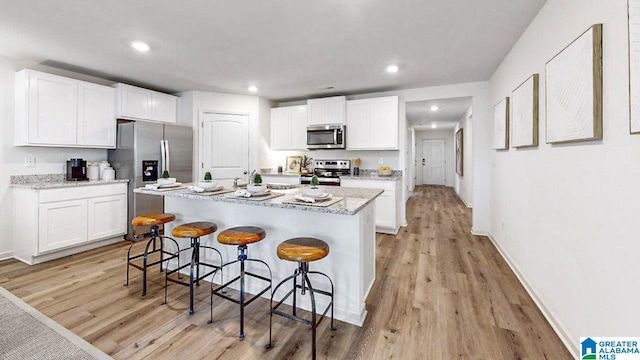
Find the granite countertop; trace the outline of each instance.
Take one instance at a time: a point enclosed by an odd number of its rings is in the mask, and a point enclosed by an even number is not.
[[[121,183],[128,183],[128,179],[105,180],[73,181],[66,181],[65,178],[66,178],[65,174],[33,174],[29,175],[10,175],[10,181],[11,187],[21,188],[40,189],[63,188],[67,187],[88,186]]]
[[[202,195],[192,192],[187,189],[182,189],[170,191],[160,191],[142,188],[134,189],[134,192],[152,195],[187,198],[197,200],[214,201],[279,208],[347,215],[353,215],[357,213],[367,205],[374,201],[384,191],[377,189],[345,188],[336,187],[321,187],[327,192],[332,194],[334,198],[337,197],[343,197],[343,199],[327,207],[322,207],[305,205],[289,204],[284,202],[293,200],[294,196],[301,193],[301,189],[295,189],[283,191],[275,190],[271,190],[275,193],[283,193],[283,196],[261,201],[241,198],[235,196],[233,192],[217,195]]]
[[[62,188],[71,187],[88,186],[101,185],[121,183],[127,183],[130,181],[127,179],[118,179],[114,180],[100,180],[78,181],[63,181],[43,182],[21,183],[15,184],[11,184],[11,187],[37,189],[35,190],[45,189]]]

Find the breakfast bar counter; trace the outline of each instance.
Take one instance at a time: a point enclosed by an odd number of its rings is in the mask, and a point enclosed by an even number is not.
[[[295,201],[295,196],[301,193],[300,189],[282,191],[272,190],[270,196],[243,198],[232,192],[215,195],[204,193],[194,193],[187,189],[169,190],[137,189],[133,192],[164,197],[165,212],[175,214],[176,220],[165,225],[165,233],[170,235],[174,226],[195,221],[211,221],[217,224],[219,230],[237,226],[258,226],[266,230],[267,236],[264,240],[251,246],[249,256],[263,260],[271,267],[274,285],[292,274],[297,265],[279,260],[275,251],[280,242],[295,237],[313,237],[321,239],[328,243],[331,251],[327,257],[312,264],[312,270],[323,272],[333,279],[335,290],[334,306],[336,319],[362,327],[367,313],[365,301],[375,279],[375,200],[383,190],[334,187],[325,187],[323,191],[332,194],[331,205],[325,206],[320,203],[308,204]],[[217,233],[202,239],[203,244],[213,246],[221,251],[225,262],[235,260],[237,256],[237,248],[218,244],[216,240]],[[251,278],[247,281],[247,292],[258,293],[261,284],[253,282]],[[331,286],[324,278],[312,279],[318,288],[327,289]],[[264,268],[247,263],[247,270],[266,276]],[[308,296],[298,299],[297,306],[310,311]],[[237,273],[224,271],[225,282],[235,277]],[[322,299],[316,299],[318,309],[326,306]],[[206,260],[216,261],[212,254],[204,254]],[[190,245],[186,240],[180,243],[181,249]],[[217,274],[213,282],[220,283],[220,278]],[[180,261],[189,261],[189,257],[185,255]],[[171,263],[169,267],[175,267],[178,263]],[[270,297],[268,291],[263,297]]]

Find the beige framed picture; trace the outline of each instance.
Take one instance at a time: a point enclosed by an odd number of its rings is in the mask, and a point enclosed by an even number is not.
[[[546,142],[552,144],[602,139],[602,24],[596,24],[591,27],[545,64],[546,114]]]
[[[538,146],[538,74],[534,74],[519,86],[512,92],[511,103],[511,138],[510,145],[514,148]]]
[[[289,173],[299,173],[301,169],[302,156],[288,156],[286,159],[286,172]]]
[[[506,97],[494,106],[493,129],[493,150],[507,150],[509,147],[509,97]]]

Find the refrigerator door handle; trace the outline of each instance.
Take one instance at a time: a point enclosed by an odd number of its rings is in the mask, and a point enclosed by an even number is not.
[[[164,140],[165,155],[166,161],[166,170],[170,172],[171,172],[170,167],[170,154],[169,142],[168,140]]]
[[[162,170],[160,175],[161,177],[163,173],[168,170],[167,167],[167,161],[165,141],[164,140],[160,140],[161,150],[161,164],[162,162],[161,170]]]

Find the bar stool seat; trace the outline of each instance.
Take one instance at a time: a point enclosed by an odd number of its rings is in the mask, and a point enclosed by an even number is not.
[[[310,262],[322,259],[329,254],[329,247],[327,243],[319,239],[307,237],[302,237],[298,238],[295,238],[284,241],[277,246],[277,254],[280,259],[296,262]]]
[[[253,226],[241,226],[227,229],[218,234],[218,242],[225,245],[231,245],[238,246],[238,259],[222,265],[220,272],[225,267],[240,262],[240,275],[229,281],[218,286],[212,282],[211,294],[210,298],[211,302],[211,315],[209,323],[213,323],[213,297],[214,295],[233,302],[240,305],[240,332],[239,336],[240,340],[244,340],[244,308],[270,289],[272,285],[272,277],[271,270],[267,263],[258,259],[249,259],[247,255],[247,245],[263,240],[266,236],[265,230],[259,227]],[[269,284],[256,294],[247,299],[245,291],[245,279],[246,275],[266,282]],[[269,273],[269,278],[264,276],[245,271],[245,262],[255,262],[263,264],[267,269]],[[224,294],[225,290],[228,286],[236,281],[240,281],[240,289],[239,298],[232,297]]]
[[[298,267],[294,272],[294,274],[286,278],[276,285],[272,292],[271,301],[269,342],[264,348],[270,349],[272,346],[272,322],[273,314],[279,315],[306,324],[312,328],[312,359],[316,360],[316,331],[317,327],[324,318],[330,308],[331,310],[331,329],[336,330],[333,313],[334,289],[333,283],[330,277],[323,273],[309,270],[309,262],[316,261],[325,258],[329,253],[329,245],[324,241],[316,238],[308,237],[298,237],[286,240],[279,244],[277,248],[277,256],[281,259],[298,263]],[[297,290],[301,289],[301,295],[305,295],[308,289],[311,302],[311,319],[306,319],[297,315]],[[328,280],[331,287],[331,291],[326,291],[313,288],[308,275],[314,274],[322,276]],[[316,309],[315,294],[318,294],[330,297],[330,302],[320,316],[316,322],[317,314]],[[273,307],[273,300],[276,293],[279,288],[292,279],[293,285],[290,291]],[[277,309],[293,294],[292,307],[292,314]],[[302,277],[298,285],[298,277]]]
[[[221,270],[221,282],[222,280],[222,269],[223,259],[221,253],[216,249],[210,246],[201,245],[200,238],[213,233],[217,230],[217,223],[203,221],[199,222],[195,222],[179,225],[172,230],[172,235],[177,238],[191,238],[191,246],[178,252],[192,250],[191,261],[188,263],[171,270],[167,270],[165,274],[165,295],[163,304],[167,303],[167,286],[169,281],[175,283],[189,287],[190,291],[189,313],[194,314],[194,285],[199,286],[200,281],[210,275],[214,274],[217,270]],[[200,249],[208,249],[217,253],[220,260],[219,265],[217,265],[201,261],[200,255]],[[188,282],[177,279],[170,278],[169,275],[178,272],[190,265],[190,273]],[[205,268],[214,269],[207,272]]]
[[[236,227],[224,230],[218,236],[218,242],[222,244],[229,245],[235,245],[242,246],[257,242],[263,240],[266,236],[265,230],[259,227],[251,226],[242,226],[240,227]]]
[[[160,235],[158,226],[175,220],[175,215],[167,213],[153,213],[151,214],[146,214],[135,217],[132,221],[132,226],[150,226],[150,240],[146,243],[145,251],[141,254],[131,256],[131,251],[136,242],[132,243],[127,252],[127,262],[126,281],[125,286],[129,285],[129,268],[133,267],[143,272],[143,291],[142,296],[145,296],[147,291],[147,268],[158,264],[162,273],[163,269],[163,263],[172,259],[177,258],[180,250],[178,244],[174,239]],[[165,238],[171,240],[174,244],[176,248],[176,252],[170,252],[165,250],[164,243]],[[148,256],[154,253],[159,253],[160,257],[158,261],[148,262]],[[142,257],[142,266],[133,263],[132,261]],[[165,258],[166,254],[170,257]],[[158,239],[160,240],[158,245]]]

